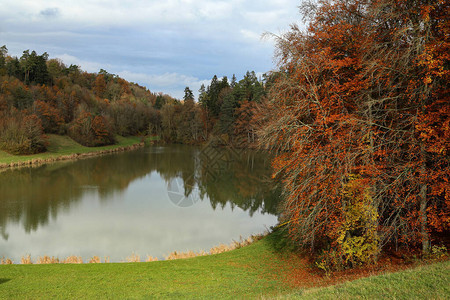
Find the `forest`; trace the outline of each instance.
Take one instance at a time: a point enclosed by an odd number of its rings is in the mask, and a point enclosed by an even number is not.
[[[248,72],[240,82],[233,76],[230,83],[226,76],[219,79],[215,74],[212,79],[210,85],[201,87],[198,102],[194,101],[194,95],[190,88],[186,86],[184,98],[179,100],[162,93],[153,93],[138,84],[129,82],[102,69],[97,73],[89,73],[81,70],[79,66],[74,65],[66,66],[60,59],[50,59],[47,53],[39,54],[34,51],[26,50],[20,58],[9,56],[7,47],[2,45],[0,60],[0,149],[13,154],[32,154],[46,151],[46,133],[67,135],[84,146],[97,146],[114,144],[116,135],[126,136],[133,135],[158,135],[166,142],[192,144],[198,144],[206,141],[212,136],[220,136],[219,141],[247,146],[256,144],[256,126],[252,122],[256,104],[261,102],[266,92],[264,83],[256,77],[255,72]]]
[[[273,37],[276,41],[277,68],[258,79],[254,72],[249,72],[240,80],[214,76],[208,86],[201,86],[197,102],[188,86],[181,101],[164,94],[155,94],[143,87],[102,70],[97,73],[88,73],[73,65],[67,66],[58,59],[49,59],[48,54],[25,51],[20,58],[9,56],[5,45],[1,48],[0,65],[0,148],[10,153],[25,154],[46,151],[46,133],[67,134],[82,145],[93,146],[114,143],[115,135],[156,135],[166,142],[196,144],[212,141],[218,146],[257,147],[273,152],[273,177],[283,189],[280,211],[281,225],[295,245],[314,254],[318,268],[337,270],[375,262],[384,251],[419,251],[425,255],[435,248],[448,245],[450,219],[449,168],[450,129],[449,66],[449,2],[444,0],[320,0],[302,2],[301,11],[308,28],[304,30],[293,24],[288,32]]]

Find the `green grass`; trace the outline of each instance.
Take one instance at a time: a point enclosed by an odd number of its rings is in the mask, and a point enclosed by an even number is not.
[[[323,288],[317,288],[305,290],[301,290],[294,294],[288,298],[303,299],[406,299],[450,299],[450,261],[426,265],[404,271],[368,277],[337,285]]]
[[[113,145],[98,147],[86,147],[79,144],[67,136],[64,136],[49,134],[49,144],[47,152],[31,155],[13,155],[0,150],[0,164],[27,161],[34,159],[51,159],[56,157],[78,153],[98,152],[99,151],[112,149],[120,147],[130,146],[140,142],[140,137],[130,136],[132,137],[126,137],[116,136],[118,143]]]
[[[377,299],[381,298],[402,299],[449,299],[449,287],[450,261],[423,266],[410,270],[366,278],[331,287],[300,289],[290,284],[289,278],[296,272],[311,272],[310,268],[302,259],[292,259],[292,255],[274,250],[270,236],[249,246],[221,254],[181,260],[140,263],[87,264],[77,265],[64,264],[44,265],[0,265],[0,299],[47,299],[51,298],[68,299],[115,298],[113,299],[172,298],[194,299],[227,298],[232,299],[255,298],[346,299]],[[322,281],[304,282],[304,286],[311,286]]]
[[[153,298],[157,297],[170,298],[226,298],[259,297],[263,295],[276,295],[291,292],[292,288],[287,287],[282,281],[280,276],[274,276],[275,270],[283,271],[287,264],[274,252],[269,242],[262,240],[249,246],[221,254],[180,260],[137,263],[88,264],[76,265],[63,264],[45,265],[0,265],[0,299],[20,299],[27,298],[32,299],[65,298]]]

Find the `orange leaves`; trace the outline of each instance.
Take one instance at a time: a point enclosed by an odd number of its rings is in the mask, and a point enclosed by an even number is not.
[[[104,97],[104,96],[106,89],[106,85],[105,76],[102,74],[98,74],[95,80],[93,89],[96,96],[100,97]]]
[[[13,108],[9,111],[0,112],[0,148],[14,154],[32,154],[45,151],[47,144],[46,136],[43,133],[40,119],[34,114],[30,114],[26,111],[19,111]]]
[[[450,101],[448,97],[449,29],[444,3],[434,1],[431,6],[413,5],[406,0],[342,1],[320,1],[317,11],[309,11],[313,16],[306,34],[295,28],[278,43],[281,71],[270,92],[271,117],[263,136],[263,142],[278,151],[274,161],[275,177],[282,181],[285,194],[283,215],[288,220],[297,220],[289,224],[291,235],[301,244],[313,247],[315,243],[336,244],[336,238],[344,225],[342,216],[345,205],[341,192],[352,173],[359,176],[358,185],[372,197],[378,217],[381,244],[390,243],[393,237],[411,245],[426,241],[428,233],[434,230],[448,230],[449,192],[450,172],[448,158],[450,143]],[[415,17],[422,11],[421,18]]]
[[[105,117],[97,115],[95,116],[89,112],[81,110],[69,130],[69,134],[73,139],[82,144],[86,146],[93,146],[108,145],[114,143],[114,137],[111,130],[109,125]]]
[[[64,122],[63,118],[62,118],[60,110],[54,107],[47,103],[42,101],[36,100],[34,103],[34,109],[37,114],[41,120],[45,132],[50,133],[57,133],[60,127]]]

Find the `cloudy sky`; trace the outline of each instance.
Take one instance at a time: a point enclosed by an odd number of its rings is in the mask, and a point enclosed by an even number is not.
[[[234,73],[240,80],[248,69],[263,73],[275,68],[274,59],[274,41],[260,38],[265,31],[278,34],[289,29],[289,25],[293,23],[302,24],[298,10],[299,0],[231,0],[227,1],[211,0],[48,0],[2,0],[0,12],[0,45],[6,45],[11,55],[20,57],[24,49],[36,50],[39,54],[46,52],[53,58],[61,58],[65,64],[77,64],[84,70],[91,72],[98,72],[100,68],[147,87],[153,92],[163,92],[179,98],[183,96],[184,87],[189,85],[196,95],[201,83],[208,84],[213,75],[232,77]]]

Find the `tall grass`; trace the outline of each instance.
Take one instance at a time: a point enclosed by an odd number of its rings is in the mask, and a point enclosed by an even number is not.
[[[140,262],[140,256],[134,253],[132,253],[132,255],[127,257],[126,260],[128,262]]]
[[[93,256],[89,261],[89,263],[101,263],[101,259],[97,256]]]
[[[241,236],[239,241],[233,241],[230,245],[223,244],[219,244],[221,245],[213,247],[207,252],[203,251],[195,252],[194,251],[180,252],[175,251],[171,253],[165,257],[166,260],[170,260],[190,258],[200,256],[219,254],[225,252],[240,248],[251,244],[263,238],[267,234],[262,234],[260,235],[253,235],[244,240]]]
[[[60,263],[59,259],[54,257],[44,256],[42,257],[38,257],[36,264],[55,264]]]
[[[169,260],[182,259],[210,255],[219,254],[246,246],[263,238],[267,233],[259,235],[253,235],[245,239],[240,237],[239,241],[234,241],[228,245],[222,244],[213,247],[208,251],[203,250],[196,252],[191,250],[184,252],[174,251],[165,256],[165,260]],[[28,264],[84,264],[83,259],[79,256],[69,256],[63,260],[56,257],[51,257],[46,255],[40,256],[33,262],[30,254],[29,254],[21,258],[21,264],[27,265]],[[140,255],[133,253],[124,259],[125,262],[141,262]],[[102,263],[101,258],[98,256],[94,256],[87,261],[87,263]],[[4,257],[0,259],[0,264],[15,264],[11,259]],[[158,261],[158,258],[147,254],[145,262],[151,262]],[[110,263],[110,258],[104,256],[103,263]]]
[[[158,258],[157,257],[153,257],[149,255],[147,255],[147,257],[145,261],[148,262],[158,261]]]
[[[7,265],[15,263],[11,260],[11,259],[3,257],[0,259],[0,264],[3,265]]]
[[[31,257],[31,256],[29,253],[26,257],[22,257],[21,260],[21,264],[32,264]]]
[[[61,259],[53,257],[50,257],[46,255],[38,257],[33,263],[31,256],[31,255],[28,254],[27,256],[23,256],[21,259],[21,264],[27,265],[34,264],[82,264],[83,262],[82,258],[78,256],[70,256],[65,259]]]

